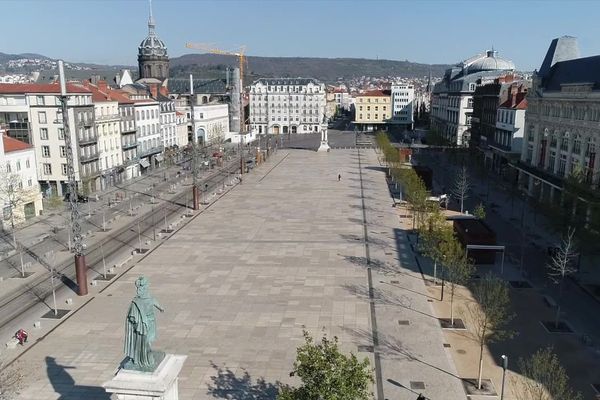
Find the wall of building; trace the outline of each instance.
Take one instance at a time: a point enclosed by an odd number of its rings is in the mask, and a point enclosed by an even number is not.
[[[194,131],[201,142],[209,144],[225,140],[229,130],[229,121],[228,104],[205,104],[203,105],[194,106]]]

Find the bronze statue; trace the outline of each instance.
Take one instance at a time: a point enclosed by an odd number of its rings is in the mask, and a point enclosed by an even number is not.
[[[133,299],[129,308],[126,319],[126,334],[124,346],[124,352],[127,357],[123,368],[144,371],[152,371],[164,356],[164,353],[154,352],[151,349],[152,342],[156,339],[156,320],[154,308],[157,308],[161,312],[165,311],[149,293],[149,282],[144,276],[140,276],[135,283],[137,294]]]

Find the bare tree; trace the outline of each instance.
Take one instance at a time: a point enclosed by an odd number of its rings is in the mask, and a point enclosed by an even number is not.
[[[555,249],[551,257],[549,264],[547,264],[549,278],[555,283],[559,285],[559,300],[557,304],[557,310],[555,320],[555,326],[558,327],[560,316],[560,299],[562,299],[563,286],[564,278],[576,272],[576,268],[572,266],[573,261],[576,256],[574,241],[573,237],[575,233],[575,229],[569,228],[567,234],[563,237],[561,246]]]
[[[483,349],[486,344],[512,337],[514,333],[505,329],[505,325],[512,320],[513,315],[509,313],[510,300],[508,287],[505,282],[493,277],[490,273],[478,282],[474,287],[472,292],[475,300],[475,302],[469,304],[468,308],[472,318],[473,328],[473,333],[480,347],[478,382],[478,388],[481,389],[481,385],[483,369]]]
[[[464,211],[464,201],[469,197],[469,193],[471,186],[469,181],[469,177],[466,166],[464,164],[455,179],[454,185],[451,189],[451,194],[455,197],[460,201],[460,210],[462,214]]]
[[[565,370],[560,363],[558,358],[551,348],[539,349],[539,350],[527,359],[520,358],[519,361],[520,376],[514,378],[512,382],[515,389],[515,394],[518,400],[581,400],[581,394],[573,392],[568,383],[569,379]]]
[[[446,268],[445,275],[450,291],[450,316],[451,326],[454,326],[454,304],[453,302],[458,286],[465,284],[473,273],[474,269],[473,263],[468,259],[460,242],[454,236],[450,236],[449,238],[440,244],[444,264]]]
[[[23,206],[32,195],[32,191],[24,188],[23,185],[23,178],[20,174],[11,172],[7,167],[0,168],[0,201],[2,201],[4,206],[4,219],[10,219],[11,227],[13,231],[18,221],[15,221],[16,211]]]
[[[0,360],[0,400],[11,400],[16,399],[22,387],[23,375],[22,371],[18,362],[7,366]]]

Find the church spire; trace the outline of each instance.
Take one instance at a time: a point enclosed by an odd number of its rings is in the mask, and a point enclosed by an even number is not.
[[[155,33],[155,21],[153,17],[152,8],[152,0],[149,0],[149,18],[148,23],[149,35],[154,35]]]

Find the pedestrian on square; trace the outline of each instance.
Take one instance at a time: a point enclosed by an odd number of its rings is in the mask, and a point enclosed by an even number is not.
[[[19,343],[22,347],[27,341],[28,336],[27,332],[23,329],[20,329],[16,332],[15,337],[19,342]]]
[[[338,181],[341,181],[341,174],[338,174]]]

